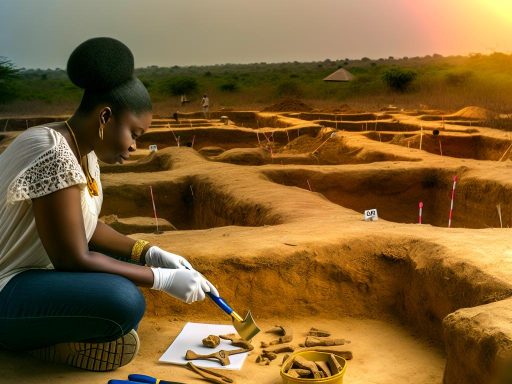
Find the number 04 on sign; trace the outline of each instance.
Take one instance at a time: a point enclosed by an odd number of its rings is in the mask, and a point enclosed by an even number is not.
[[[372,209],[368,210],[365,210],[364,213],[364,221],[374,221],[378,220],[378,216],[377,209]]]

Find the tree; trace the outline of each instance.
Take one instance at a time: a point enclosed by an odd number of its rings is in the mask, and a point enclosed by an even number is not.
[[[167,81],[165,85],[166,90],[170,93],[175,96],[192,93],[196,92],[198,88],[198,84],[196,79],[189,77],[176,77],[178,78],[173,78]]]
[[[299,98],[303,96],[303,91],[299,84],[297,82],[291,81],[284,81],[277,86],[276,91],[276,92],[278,96],[289,97],[295,97]]]
[[[16,97],[16,92],[13,85],[12,80],[19,76],[19,70],[15,68],[13,64],[6,58],[0,57],[0,104],[10,101]]]
[[[237,90],[238,90],[238,85],[234,82],[228,82],[221,84],[219,87],[220,90],[224,92],[233,92]]]
[[[384,81],[392,90],[400,92],[405,92],[409,87],[417,75],[416,71],[398,68],[392,68],[385,71],[382,77]]]

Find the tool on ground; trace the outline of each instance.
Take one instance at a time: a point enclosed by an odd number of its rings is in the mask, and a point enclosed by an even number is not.
[[[234,327],[239,335],[245,340],[250,341],[254,336],[260,332],[260,328],[256,324],[250,311],[248,311],[244,319],[237,313],[228,305],[224,299],[209,292],[206,292],[209,298],[222,310],[232,318],[232,322]]]
[[[192,362],[188,362],[186,365],[189,369],[196,373],[208,381],[216,384],[229,383],[233,383],[233,379],[230,378],[222,374],[216,372],[212,370],[196,366]]]
[[[455,190],[458,178],[456,177],[458,176],[454,176],[453,179],[453,183],[451,197],[451,202],[449,215],[448,228],[450,228],[451,227],[453,211],[455,194]]]
[[[214,359],[218,360],[223,366],[230,365],[230,360],[228,356],[243,353],[250,352],[250,349],[240,348],[241,349],[229,350],[220,350],[216,352],[208,354],[199,354],[191,350],[187,350],[185,357],[186,360],[195,360]]]
[[[150,384],[186,384],[182,382],[169,381],[158,379],[154,377],[146,375],[138,374],[131,374],[128,376],[128,380],[121,380],[113,379],[108,381],[108,384],[143,384],[141,383]]]

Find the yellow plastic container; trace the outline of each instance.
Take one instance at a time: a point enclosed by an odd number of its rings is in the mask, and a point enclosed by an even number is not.
[[[281,369],[281,375],[283,384],[294,384],[298,383],[307,384],[311,383],[332,384],[342,384],[347,365],[346,360],[339,356],[334,355],[337,360],[342,367],[341,371],[334,375],[326,378],[320,378],[316,379],[308,378],[296,378],[289,376],[286,372],[293,363],[294,356],[300,356],[311,361],[327,361],[330,354],[325,352],[305,351],[301,352],[297,352],[293,354],[286,360]]]

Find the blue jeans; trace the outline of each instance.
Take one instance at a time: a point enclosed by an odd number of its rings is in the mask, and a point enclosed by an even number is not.
[[[35,269],[23,272],[13,277],[0,292],[0,347],[12,350],[29,350],[64,342],[106,342],[115,340],[136,328],[144,313],[145,307],[144,297],[138,287],[126,278],[114,274],[85,272],[68,272]]]

